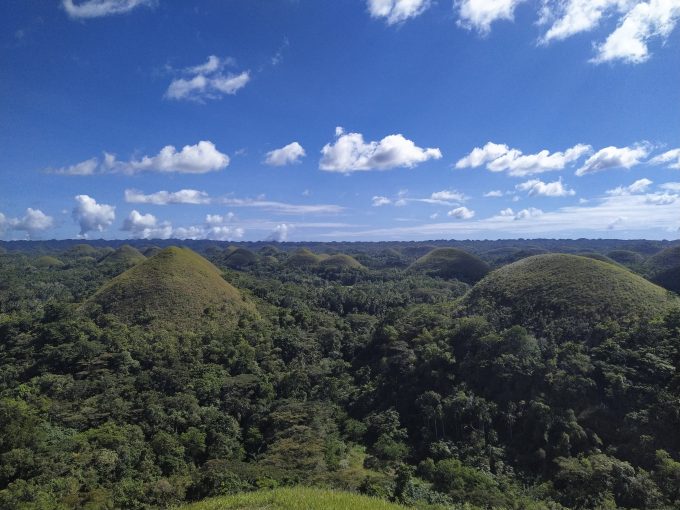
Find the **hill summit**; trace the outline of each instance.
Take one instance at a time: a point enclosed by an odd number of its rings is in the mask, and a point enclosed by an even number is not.
[[[529,257],[495,270],[473,287],[463,300],[468,312],[484,315],[501,327],[519,324],[541,332],[549,329],[571,333],[588,331],[599,322],[650,317],[661,313],[678,302],[667,291],[620,266],[586,257],[563,254],[549,254]]]
[[[187,248],[169,247],[114,278],[94,294],[85,304],[85,309],[92,309],[94,305],[99,305],[103,312],[112,314],[129,323],[148,323],[160,321],[166,326],[170,325],[178,327],[194,326],[202,320],[209,319],[224,323],[231,322],[243,312],[254,310],[252,305],[244,300],[239,291],[222,278],[220,270],[204,258]]]
[[[489,270],[488,264],[476,256],[459,249],[453,248],[437,248],[418,259],[411,265],[411,269],[424,272],[432,276],[436,276],[447,279],[456,279],[468,283],[475,283],[487,274]]]

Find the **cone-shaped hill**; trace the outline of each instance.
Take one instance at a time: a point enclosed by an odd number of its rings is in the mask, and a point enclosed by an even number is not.
[[[286,261],[286,265],[293,267],[301,268],[305,268],[312,267],[319,263],[323,258],[306,248],[302,248],[290,254]]]
[[[501,328],[518,324],[540,332],[548,329],[559,334],[577,334],[589,331],[598,323],[610,320],[621,320],[656,316],[679,302],[665,290],[620,266],[580,256],[564,254],[549,254],[529,257],[495,270],[473,287],[462,301],[467,313],[484,315]]]
[[[680,266],[680,246],[675,246],[663,250],[648,258],[645,265],[653,275]]]
[[[252,265],[256,263],[258,259],[257,255],[253,252],[244,248],[238,247],[231,250],[225,255],[224,265],[230,268],[238,269]]]
[[[650,257],[645,263],[645,268],[652,281],[663,287],[676,293],[680,293],[680,246],[675,246],[664,250]]]
[[[57,258],[52,256],[46,255],[39,257],[34,261],[33,265],[38,268],[53,268],[60,267],[64,266],[64,262],[63,262]]]
[[[129,323],[147,323],[159,321],[161,326],[182,328],[198,326],[201,320],[210,319],[226,324],[231,323],[245,312],[254,312],[254,306],[244,300],[238,290],[224,280],[219,270],[211,263],[188,248],[169,247],[157,254],[114,278],[93,295],[84,305],[85,312],[99,305],[103,312],[112,314]]]
[[[351,269],[365,269],[365,267],[352,256],[345,254],[335,254],[323,259],[319,261],[319,267],[326,269],[336,270]]]
[[[127,267],[131,267],[146,260],[146,257],[137,249],[129,245],[123,245],[114,251],[108,254],[100,260],[99,264],[116,265],[121,265]]]
[[[644,257],[639,253],[633,251],[627,250],[613,250],[606,255],[611,259],[620,264],[630,266],[640,264],[644,262]]]
[[[436,248],[414,262],[410,267],[413,270],[423,272],[432,276],[436,276],[447,279],[456,279],[468,283],[475,283],[486,275],[490,269],[487,263],[476,256],[455,248]]]

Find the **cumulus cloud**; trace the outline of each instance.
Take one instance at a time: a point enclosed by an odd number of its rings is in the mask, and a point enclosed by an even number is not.
[[[391,204],[392,200],[386,197],[382,196],[374,196],[372,199],[372,206],[374,207],[378,207]]]
[[[405,21],[410,18],[418,16],[424,12],[430,5],[430,0],[368,0],[368,9],[371,16],[375,18],[382,18],[390,25],[397,24]]]
[[[471,210],[466,207],[462,206],[448,211],[447,215],[454,218],[461,219],[470,219],[475,216],[475,212]]]
[[[503,196],[504,194],[502,191],[498,190],[491,190],[493,191],[486,192],[483,196],[487,198],[499,198]]]
[[[272,166],[283,166],[298,163],[302,157],[306,155],[304,148],[297,142],[293,142],[281,148],[273,150],[267,153],[265,160],[265,164]]]
[[[615,31],[611,33],[603,43],[596,46],[597,53],[592,62],[599,63],[620,60],[630,63],[640,63],[646,61],[649,57],[648,41],[652,38],[661,38],[665,40],[674,29],[680,17],[680,0],[650,0],[646,2],[637,2],[623,17]]]
[[[668,183],[664,183],[659,186],[661,189],[676,192],[680,192],[680,182],[666,182]]]
[[[645,178],[634,181],[635,182],[628,186],[619,186],[616,188],[605,191],[607,195],[617,196],[628,195],[638,193],[646,192],[649,187],[654,182],[646,178]]]
[[[575,191],[566,187],[560,179],[556,181],[546,183],[537,179],[532,179],[515,186],[518,191],[526,191],[529,196],[561,197],[575,195]]]
[[[151,214],[143,214],[134,209],[124,221],[123,226],[121,230],[128,232],[135,238],[146,239],[167,239],[173,237],[173,232],[172,225],[168,222],[159,222],[155,216]]]
[[[659,165],[665,165],[669,168],[674,169],[680,169],[680,148],[676,148],[665,152],[653,158],[649,162],[650,164]]]
[[[78,2],[71,0],[62,0],[62,6],[70,17],[78,19],[94,18],[126,13],[140,6],[153,6],[156,0],[86,0]]]
[[[455,2],[458,10],[459,19],[458,24],[464,28],[477,30],[480,34],[485,35],[489,33],[491,28],[492,23],[498,20],[513,20],[516,7],[525,0],[460,0]]]
[[[146,195],[140,191],[133,189],[125,189],[125,201],[129,203],[151,204],[156,205],[179,204],[208,204],[211,200],[207,192],[190,189],[183,189],[176,192],[160,191]]]
[[[210,55],[205,63],[187,68],[183,70],[184,77],[177,78],[171,82],[165,94],[166,99],[179,100],[191,100],[201,102],[211,99],[218,99],[225,95],[234,95],[251,80],[250,71],[243,71],[239,73],[230,73],[224,74],[224,67],[235,64],[233,59],[221,59],[214,55]]]
[[[80,228],[80,236],[86,236],[89,232],[94,231],[103,232],[112,224],[115,219],[115,206],[104,204],[100,204],[93,198],[87,195],[77,195],[75,198],[77,204],[72,212],[72,216],[75,222],[79,224]]]
[[[438,148],[423,148],[416,146],[414,142],[406,138],[400,134],[388,135],[378,142],[374,141],[366,143],[361,133],[346,133],[339,126],[336,130],[336,140],[334,144],[326,144],[322,150],[322,156],[319,166],[321,170],[334,172],[347,173],[358,171],[386,170],[398,167],[404,167],[411,168],[430,159],[439,159],[443,156]]]
[[[172,145],[165,146],[155,156],[146,156],[128,161],[118,161],[114,155],[105,152],[102,159],[94,158],[66,167],[54,169],[48,169],[48,172],[64,175],[90,175],[106,173],[122,173],[131,174],[148,171],[168,173],[187,173],[200,174],[219,170],[228,166],[230,161],[229,157],[219,151],[211,141],[200,141],[194,145],[186,145],[179,151]]]
[[[49,229],[54,225],[54,219],[50,216],[45,214],[39,209],[28,208],[22,218],[7,218],[4,214],[0,213],[0,234],[9,230],[23,232],[30,238],[39,233]]]
[[[521,150],[513,149],[506,145],[489,142],[483,147],[476,147],[466,156],[462,158],[454,166],[459,169],[466,168],[475,168],[485,165],[488,170],[495,172],[507,172],[509,175],[519,177],[551,171],[562,170],[568,165],[576,161],[593,149],[588,145],[578,144],[562,152],[551,153],[547,150],[543,150],[535,154],[524,155]]]
[[[649,153],[649,148],[643,144],[631,147],[619,147],[611,146],[603,148],[588,158],[582,167],[576,171],[576,176],[582,176],[588,174],[616,168],[623,168],[628,169],[641,163],[642,159],[646,158]]]
[[[270,241],[279,242],[283,242],[287,241],[290,233],[293,228],[292,226],[284,223],[282,224],[278,224],[273,230],[266,240]]]
[[[540,24],[551,25],[543,36],[541,41],[546,43],[555,40],[562,40],[579,33],[592,30],[598,26],[602,18],[611,11],[623,11],[630,4],[630,0],[544,0],[541,13]]]

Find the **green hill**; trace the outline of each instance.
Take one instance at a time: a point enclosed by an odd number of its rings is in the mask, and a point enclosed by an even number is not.
[[[84,305],[85,310],[91,309],[95,304],[100,306],[104,312],[113,314],[125,321],[133,323],[145,323],[161,320],[164,325],[173,325],[178,327],[193,326],[201,319],[209,318],[222,322],[230,322],[243,311],[253,310],[252,305],[244,301],[238,290],[224,280],[216,267],[204,258],[187,248],[170,247],[163,250],[157,255],[135,266],[114,278],[93,295]]]
[[[225,266],[236,269],[243,268],[255,264],[258,259],[257,255],[251,251],[244,248],[235,248],[229,251],[224,260]]]
[[[652,274],[657,274],[664,271],[680,266],[680,246],[673,246],[675,247],[668,248],[650,257],[647,260],[645,265]]]
[[[303,268],[307,268],[312,267],[318,264],[323,258],[306,248],[302,248],[290,254],[285,264],[292,267]]]
[[[78,244],[73,246],[64,253],[67,255],[73,257],[96,257],[99,253],[97,249],[92,246],[88,244]]]
[[[680,265],[679,265],[656,274],[652,279],[653,282],[668,290],[672,291],[676,293],[680,294]]]
[[[146,257],[137,249],[129,245],[123,245],[114,251],[108,254],[100,260],[99,264],[120,265],[127,267],[131,267],[146,260]]]
[[[423,272],[430,275],[448,279],[456,279],[468,283],[473,283],[479,280],[487,274],[489,270],[488,264],[479,258],[464,251],[454,248],[437,248],[415,261],[410,267],[413,270]]]
[[[627,266],[631,266],[640,264],[644,262],[644,257],[639,253],[633,251],[627,250],[614,250],[607,253],[608,257],[616,262]]]
[[[236,494],[235,495],[213,498],[179,508],[181,510],[405,510],[407,507],[371,497],[345,492],[303,487],[295,487]]]
[[[144,256],[148,258],[152,257],[156,255],[162,251],[162,248],[161,248],[157,246],[151,246],[149,247],[144,249],[144,251],[142,252]]]
[[[597,260],[602,262],[606,262],[612,264],[617,264],[619,263],[605,255],[599,253],[593,252],[580,252],[576,254],[576,255]]]
[[[60,267],[64,266],[64,263],[56,257],[50,256],[45,255],[38,258],[34,261],[33,265],[38,268],[51,268]]]
[[[364,269],[366,268],[352,256],[344,254],[335,254],[323,259],[319,261],[319,266],[322,268],[335,270],[350,269]]]
[[[677,302],[662,288],[619,266],[585,257],[563,254],[549,254],[530,257],[493,271],[470,290],[462,301],[467,312],[486,316],[493,322],[502,327],[518,324],[540,331],[550,328],[554,331],[581,332],[589,330],[597,323],[611,319],[622,320],[626,318],[649,317],[659,314]]]

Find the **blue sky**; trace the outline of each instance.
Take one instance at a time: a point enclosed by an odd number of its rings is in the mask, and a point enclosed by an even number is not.
[[[462,0],[458,2],[417,0],[245,0],[188,2],[165,0],[7,0],[0,18],[0,235],[2,239],[99,238],[207,238],[223,240],[320,240],[553,238],[586,237],[677,239],[680,230],[680,0]]]

